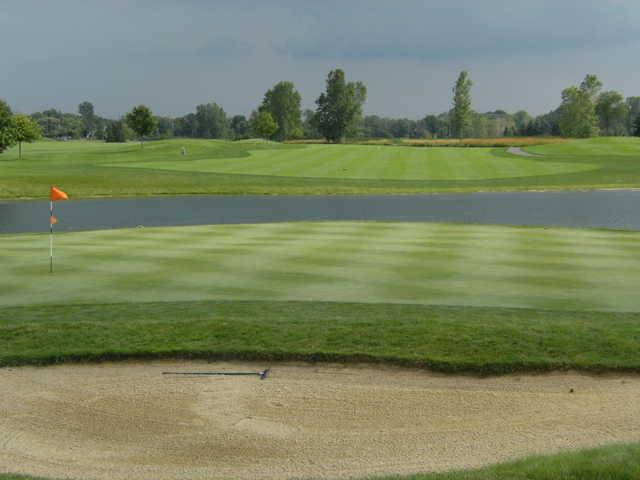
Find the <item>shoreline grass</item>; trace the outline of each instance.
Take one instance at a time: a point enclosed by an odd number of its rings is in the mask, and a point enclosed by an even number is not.
[[[438,372],[488,375],[563,370],[597,373],[615,372],[640,373],[640,313],[550,311],[532,309],[317,302],[203,301],[8,307],[0,309],[0,338],[4,339],[0,354],[0,367],[27,365],[46,365],[67,362],[95,362],[121,360],[177,359],[336,362],[367,362],[428,369]]]

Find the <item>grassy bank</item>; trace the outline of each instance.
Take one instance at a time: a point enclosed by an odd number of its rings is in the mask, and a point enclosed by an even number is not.
[[[421,367],[444,372],[471,372],[489,374],[571,368],[586,371],[640,371],[640,314],[555,311],[497,308],[305,302],[278,302],[207,301],[13,307],[0,309],[0,338],[4,339],[0,353],[0,366],[56,363],[66,361],[95,361],[124,359],[177,358],[375,362]]]
[[[618,445],[567,453],[545,456],[534,457],[514,462],[496,465],[481,469],[439,474],[426,474],[407,477],[392,477],[378,478],[374,480],[637,480],[640,476],[640,444],[630,444],[628,445]],[[0,474],[0,480],[43,480],[35,477],[7,474]]]
[[[366,145],[300,145],[253,142],[232,142],[184,139],[150,142],[141,150],[138,144],[111,144],[82,141],[59,142],[46,141],[24,146],[24,159],[19,162],[15,148],[0,154],[0,198],[45,198],[50,184],[59,184],[75,198],[90,197],[201,194],[373,194],[551,189],[626,188],[640,186],[640,140],[633,138],[600,138],[528,147],[544,156],[525,157],[509,154],[504,147],[490,148],[462,148],[454,147],[408,148],[404,146]],[[184,145],[188,155],[179,154]]]

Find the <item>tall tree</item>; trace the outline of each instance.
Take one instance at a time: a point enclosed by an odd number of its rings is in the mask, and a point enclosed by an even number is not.
[[[92,103],[87,101],[81,102],[78,107],[78,112],[82,119],[83,125],[83,136],[86,138],[92,138],[95,134],[97,119],[94,111],[94,107]]]
[[[340,68],[329,72],[326,83],[326,89],[316,101],[317,107],[316,113],[318,129],[327,140],[333,142],[340,142],[349,134],[353,134],[357,127],[362,115],[362,107],[366,99],[366,88],[362,82],[346,82],[344,72]]]
[[[263,111],[258,113],[255,119],[254,128],[255,133],[261,137],[267,139],[271,137],[278,129],[278,125],[270,113],[266,111]]]
[[[287,140],[298,136],[301,129],[301,96],[295,88],[293,83],[289,81],[281,81],[265,93],[264,98],[259,110],[269,112],[278,125],[278,128],[272,136],[274,140],[281,141]]]
[[[9,147],[15,144],[14,134],[12,126],[13,126],[13,121],[12,112],[7,103],[0,99],[0,154]]]
[[[123,120],[117,120],[115,121],[111,121],[107,124],[105,136],[105,141],[108,143],[122,143],[126,142],[125,130],[125,126]]]
[[[639,137],[640,137],[640,112],[636,117],[634,124],[633,131],[633,135]]]
[[[235,115],[231,120],[230,124],[230,128],[233,135],[234,140],[244,139],[248,138],[249,134],[249,123],[244,115]]]
[[[628,117],[629,113],[627,104],[626,104],[622,95],[616,91],[607,91],[600,94],[597,99],[595,110],[599,120],[599,126],[602,134],[609,136],[616,136],[627,134]]]
[[[196,136],[200,138],[207,138],[211,139],[220,138],[225,138],[228,133],[228,120],[224,109],[214,102],[206,104],[198,105],[196,108],[195,119],[197,127]]]
[[[143,143],[144,137],[149,135],[155,130],[155,121],[150,109],[144,105],[138,105],[131,110],[125,117],[127,125],[134,131],[140,140],[141,148],[143,148]]]
[[[595,75],[587,75],[579,87],[572,86],[563,90],[562,95],[562,103],[559,109],[559,125],[561,134],[566,137],[587,138],[598,134],[598,118],[596,114],[595,102],[602,85]]]
[[[471,95],[470,94],[472,82],[467,71],[462,71],[459,76],[453,88],[453,106],[451,114],[451,123],[453,136],[457,137],[461,139],[468,133],[472,123]]]
[[[515,124],[516,135],[524,135],[525,130],[529,124],[533,120],[529,114],[525,110],[521,110],[516,112],[513,116]]]
[[[19,159],[22,160],[22,142],[30,143],[41,137],[41,131],[39,125],[29,116],[22,114],[16,114],[13,118],[12,126],[13,132],[13,140],[18,143],[19,149]]]
[[[628,97],[625,102],[629,113],[628,118],[629,119],[628,124],[628,130],[630,135],[634,135],[634,128],[635,122],[637,118],[640,114],[640,97],[636,96],[634,97]]]

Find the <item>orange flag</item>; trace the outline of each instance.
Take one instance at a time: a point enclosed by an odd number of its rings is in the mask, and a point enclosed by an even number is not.
[[[63,191],[59,189],[54,186],[51,186],[50,195],[50,200],[53,201],[64,200],[68,200],[68,195]]]

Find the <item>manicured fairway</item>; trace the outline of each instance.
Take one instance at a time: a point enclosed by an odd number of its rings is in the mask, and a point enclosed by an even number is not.
[[[309,145],[302,148],[264,149],[249,152],[251,156],[239,158],[204,159],[181,162],[152,161],[132,163],[127,166],[142,168],[196,172],[302,177],[345,178],[385,180],[477,180],[562,174],[595,169],[594,165],[539,159],[501,154],[502,149],[478,148],[431,148],[382,146],[334,145]]]
[[[640,296],[636,295],[640,279],[640,234],[608,231],[449,225],[442,224],[329,222],[138,229],[68,233],[56,236],[56,274],[48,275],[48,240],[46,235],[0,236],[0,305],[202,300],[219,299],[371,302],[514,307],[583,310],[640,311]]]
[[[43,198],[51,183],[63,185],[75,198],[103,196],[138,196],[176,194],[324,194],[395,193],[543,189],[575,189],[640,187],[640,138],[600,138],[526,148],[543,156],[523,157],[508,153],[505,148],[428,147],[349,145],[287,145],[250,141],[234,142],[184,139],[150,142],[141,150],[138,144],[111,144],[81,141],[59,142],[45,141],[24,147],[24,160],[18,161],[15,149],[4,152],[0,157],[0,198]],[[183,145],[188,153],[185,157],[179,153]]]

